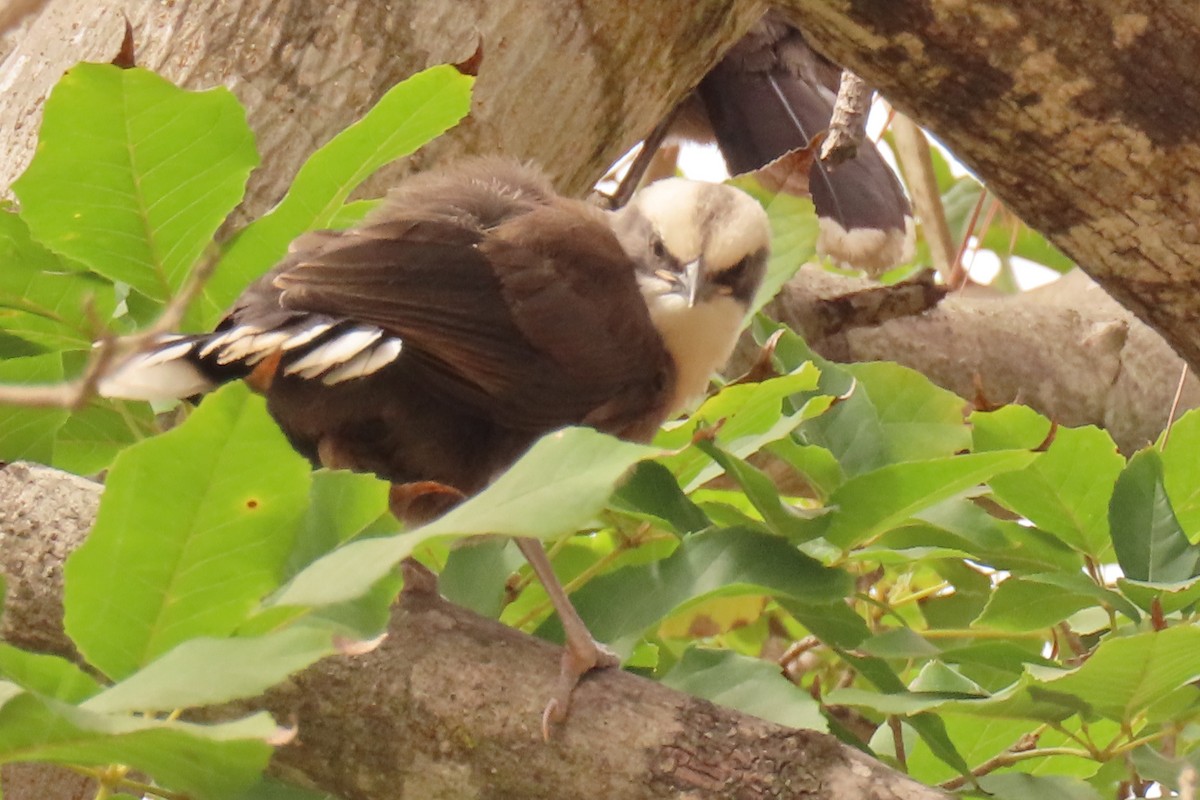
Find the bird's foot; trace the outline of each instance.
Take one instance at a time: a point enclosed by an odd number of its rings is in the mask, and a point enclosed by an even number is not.
[[[551,737],[553,725],[564,722],[569,711],[571,697],[576,687],[585,674],[593,670],[610,668],[619,666],[620,658],[616,653],[588,636],[586,642],[568,642],[563,652],[558,680],[555,692],[544,709],[541,722],[542,738],[548,742]]]

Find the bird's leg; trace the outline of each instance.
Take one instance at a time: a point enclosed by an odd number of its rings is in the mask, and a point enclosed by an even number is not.
[[[531,538],[516,538],[516,543],[545,589],[561,621],[567,643],[562,657],[558,687],[543,711],[542,724],[543,739],[549,741],[551,724],[561,722],[566,718],[572,693],[582,676],[593,669],[619,666],[620,660],[616,654],[595,640],[571,603],[555,574],[541,542]]]
[[[595,640],[571,603],[555,574],[541,542],[535,539],[517,537],[517,544],[545,589],[563,625],[566,643],[562,658],[558,685],[542,714],[542,735],[549,741],[551,725],[566,719],[572,693],[582,676],[593,669],[617,666],[620,662],[618,656]],[[465,495],[453,487],[432,481],[392,484],[389,495],[391,512],[407,524],[419,524],[439,516],[465,499]],[[410,558],[404,562],[406,590],[411,579],[414,591],[436,591],[436,578]]]

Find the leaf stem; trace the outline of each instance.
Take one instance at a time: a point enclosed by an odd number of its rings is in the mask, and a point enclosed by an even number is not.
[[[919,635],[931,639],[957,638],[998,639],[1007,639],[1012,638],[1045,640],[1044,633],[1037,631],[1006,631],[991,629],[963,629],[941,628],[921,631]]]
[[[1016,751],[1010,750],[1002,753],[986,761],[971,771],[970,777],[975,778],[985,775],[1001,767],[1010,766],[1025,760],[1054,756],[1071,756],[1088,759],[1095,758],[1092,754],[1084,750],[1066,747],[1047,747]],[[958,776],[939,784],[939,788],[947,790],[954,790],[962,787],[969,779],[965,776]]]

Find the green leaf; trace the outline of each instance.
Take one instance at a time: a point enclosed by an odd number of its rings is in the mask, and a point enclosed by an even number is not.
[[[1041,642],[1036,640],[1026,640],[1021,644],[1003,641],[987,641],[946,648],[939,656],[948,663],[956,664],[960,672],[994,692],[1009,685],[1024,671],[1026,664],[1055,667],[1056,663],[1040,655]]]
[[[1007,751],[1029,734],[1032,727],[1028,721],[976,717],[955,713],[941,713],[940,717],[945,721],[947,732],[969,764],[980,765]],[[915,742],[906,755],[909,776],[932,786],[955,776],[955,772],[942,763],[920,742]],[[1050,729],[1040,731],[1037,744],[1042,747],[1075,747],[1065,733]],[[1060,771],[1068,771],[1076,763],[1079,769],[1094,771],[1096,764],[1090,759],[1056,756],[1051,759]],[[1024,769],[1036,768],[1040,760],[1022,761]]]
[[[616,485],[635,462],[659,453],[657,449],[625,442],[587,428],[567,428],[544,436],[512,467],[486,489],[432,523],[397,536],[351,542],[319,560],[301,572],[272,601],[274,605],[321,606],[355,599],[391,570],[418,545],[436,536],[466,536],[490,533],[546,539],[579,528],[602,509]]]
[[[0,404],[0,460],[6,461],[27,460],[45,464],[53,463],[55,436],[68,418],[69,411],[58,409],[30,408]],[[61,381],[64,377],[61,353],[51,353],[27,358],[13,358],[0,360],[0,383],[27,384],[47,384]]]
[[[23,688],[54,699],[76,704],[99,692],[102,688],[98,682],[75,664],[59,656],[29,652],[5,643],[0,643],[0,676]]]
[[[80,64],[65,73],[45,103],[39,145],[30,167],[12,186],[21,203],[21,215],[39,241],[114,281],[125,282],[152,299],[164,300],[179,288],[229,212],[241,201],[248,172],[259,163],[252,135],[237,99],[224,87],[199,93],[182,90],[148,70],[101,64]]]
[[[779,599],[780,604],[811,632],[835,651],[848,666],[856,671],[892,700],[907,704],[914,699],[895,671],[881,658],[860,655],[854,650],[872,635],[865,621],[844,603],[821,606],[784,597]],[[960,774],[967,774],[970,768],[947,733],[944,723],[938,716],[925,713],[914,713],[906,722],[917,732],[933,754]],[[905,713],[909,713],[914,709],[906,709]]]
[[[997,497],[1016,512],[1030,520],[1041,529],[1052,533],[1080,552],[1102,559],[1108,551],[1110,540],[1108,528],[1108,501],[1124,462],[1108,433],[1092,426],[1077,428],[1058,428],[1047,451],[1026,469],[996,476],[990,483]],[[1018,412],[974,414],[971,420],[981,426],[976,449],[1027,447],[1031,438],[1026,427],[1011,426],[1011,436],[1003,436],[993,422],[997,417],[1008,418],[1018,416]]]
[[[1029,260],[1063,274],[1073,269],[1076,264],[1036,231],[1030,228],[1012,214],[1002,213],[993,216],[986,210],[984,216],[992,221],[981,230],[977,227],[968,233],[968,226],[973,223],[974,211],[984,187],[970,175],[955,178],[947,168],[944,180],[939,175],[939,182],[943,190],[943,204],[953,240],[960,241],[968,235],[981,236],[980,248],[994,252],[1005,264],[1014,256]],[[941,156],[934,150],[935,161]]]
[[[836,490],[830,499],[830,505],[838,505],[838,511],[830,517],[830,525],[824,537],[833,544],[847,550],[872,540],[908,519],[918,512],[1005,472],[1024,467],[1034,460],[1037,454],[1021,451],[999,451],[938,458],[926,461],[898,463],[852,478]]]
[[[709,527],[712,523],[704,513],[681,489],[674,475],[663,465],[655,461],[643,461],[637,465],[627,481],[617,490],[612,499],[612,507],[619,511],[653,521],[680,534],[696,532]]]
[[[468,113],[473,79],[444,64],[416,74],[390,89],[364,117],[341,132],[310,157],[298,172],[287,194],[275,209],[241,231],[227,249],[212,280],[205,286],[205,294],[215,309],[225,309],[249,283],[282,259],[291,241],[305,231],[334,225],[349,194],[382,166],[410,154],[456,124]]]
[[[789,681],[775,664],[731,652],[693,647],[688,649],[675,667],[662,678],[661,682],[668,687],[789,727],[826,732],[827,725],[820,711],[819,705],[807,691]]]
[[[83,475],[92,475],[108,467],[122,449],[148,435],[154,430],[155,422],[152,409],[146,403],[123,403],[119,408],[108,402],[94,401],[85,408],[71,413],[57,432],[54,439],[52,465],[60,469]]]
[[[628,567],[593,579],[573,595],[571,600],[595,636],[626,656],[646,631],[674,612],[702,599],[719,595],[760,594],[791,597],[812,604],[835,604],[853,589],[849,574],[823,566],[780,538],[748,529],[721,529],[686,537],[669,557],[656,562]],[[538,633],[558,639],[558,620],[549,620]]]
[[[964,423],[965,403],[962,398],[937,386],[918,371],[889,362],[863,362],[844,365],[870,398],[886,437],[885,442],[891,460],[898,461],[916,461],[954,454],[968,448],[970,440],[969,430]]]
[[[318,790],[308,789],[285,783],[269,776],[264,776],[260,781],[237,795],[225,800],[340,800],[335,796]]]
[[[1183,581],[1200,574],[1200,547],[1191,544],[1178,523],[1163,483],[1163,466],[1157,451],[1149,448],[1136,454],[1121,474],[1112,493],[1109,511],[1113,547],[1125,577],[1135,580],[1167,583]]]
[[[1048,419],[1027,406],[1012,404],[988,412],[976,411],[969,418],[973,449],[978,452],[1009,449],[1034,449],[1045,443],[1053,425]]]
[[[1200,751],[1193,750],[1185,756],[1168,757],[1155,749],[1153,745],[1146,744],[1132,751],[1131,760],[1141,778],[1154,781],[1170,789],[1178,790],[1186,768],[1200,772]]]
[[[1068,693],[1080,698],[1102,715],[1119,722],[1130,722],[1152,704],[1185,684],[1200,678],[1200,660],[1195,656],[1200,650],[1200,629],[1183,626],[1161,631],[1102,641],[1082,666],[1066,676],[1044,683],[1050,691]]]
[[[817,388],[819,373],[811,363],[805,363],[789,374],[754,383],[729,385],[705,401],[687,421],[665,428],[655,439],[655,444],[661,448],[680,451],[658,459],[675,474],[681,486],[690,491],[720,474],[722,470],[703,451],[691,444],[699,432],[714,432],[717,444],[725,451],[739,457],[749,456],[767,444],[786,437],[803,422],[821,414],[831,405],[832,398],[825,396],[809,396],[796,409],[791,407],[792,395],[808,396]]]
[[[1170,614],[1188,607],[1200,601],[1200,577],[1177,582],[1146,582],[1119,578],[1117,584],[1121,592],[1140,608],[1148,611],[1152,610],[1156,601],[1163,614]]]
[[[389,483],[372,475],[336,470],[321,469],[313,473],[309,503],[302,520],[293,551],[289,556],[285,573],[291,576],[340,545],[379,523],[394,530],[395,524],[388,507]]]
[[[147,712],[164,711],[215,704],[258,695],[321,658],[334,652],[329,630],[294,627],[264,636],[226,639],[196,638],[182,643],[126,679],[84,702],[81,707],[87,710],[104,713],[143,711]]]
[[[854,476],[898,462],[919,461],[948,456],[965,449],[971,438],[963,417],[965,403],[961,398],[932,384],[927,378],[911,369],[888,363],[860,363],[838,366],[857,381],[852,394],[838,403],[827,413],[806,424],[802,429],[806,442],[824,447],[834,454],[847,475]]]
[[[1194,541],[1200,534],[1200,464],[1193,455],[1200,450],[1200,409],[1192,409],[1183,414],[1171,427],[1169,439],[1164,442],[1165,431],[1158,444],[1163,467],[1163,481],[1172,507],[1184,532]]]
[[[891,533],[880,540],[879,546],[901,548],[918,544],[957,547],[967,551],[974,560],[998,569],[1034,572],[1057,570],[1075,572],[1082,568],[1083,560],[1079,554],[1048,533],[1012,521],[995,519],[968,497],[957,496],[917,513],[914,518],[926,524],[906,526]]]
[[[766,209],[771,228],[771,252],[763,282],[751,306],[750,315],[758,313],[800,269],[805,264],[814,260],[819,232],[818,220],[810,198],[784,192],[770,192],[764,189],[753,176],[745,175],[733,178],[730,183],[755,197]]]
[[[1082,573],[1046,573],[1007,578],[992,592],[987,606],[973,625],[979,627],[988,626],[1002,630],[1028,631],[1051,626],[1080,610],[1099,604],[1119,611],[1135,623],[1140,622],[1141,615],[1136,606],[1120,594],[1098,585]]]
[[[0,327],[32,350],[16,353],[9,344],[5,357],[36,354],[46,350],[89,349],[93,338],[88,312],[102,320],[110,317],[118,304],[112,283],[96,275],[81,270],[32,239],[27,225],[14,213],[0,210]]]
[[[480,542],[465,543],[451,551],[445,567],[438,576],[438,592],[452,602],[489,618],[498,618],[504,607],[509,577],[525,563],[523,557],[508,537],[492,537]]]
[[[222,800],[254,783],[265,767],[273,749],[267,742],[277,729],[266,713],[233,722],[206,726],[177,722],[164,722],[125,715],[111,716],[90,712],[28,693],[12,693],[12,684],[0,684],[0,762],[38,761],[99,767],[117,763],[152,776],[161,786],[203,800]]]
[[[869,709],[885,715],[910,715],[937,708],[947,700],[947,696],[934,693],[901,692],[895,693],[885,693],[853,688],[839,688],[829,692],[823,699],[827,704],[851,706]]]
[[[901,658],[910,659],[935,657],[941,651],[910,628],[899,628],[873,636],[861,644],[859,649],[865,654],[881,658]]]
[[[1098,715],[1130,726],[1151,706],[1200,676],[1200,664],[1195,655],[1200,644],[1200,628],[1181,626],[1161,631],[1103,640],[1081,667],[1067,671],[1051,671],[1034,667],[1015,684],[986,701],[955,701],[944,706],[965,713],[1001,717],[1059,721],[1078,713],[1090,718]],[[1175,710],[1186,717],[1193,713],[1190,708],[1181,705]]]
[[[87,660],[114,679],[123,679],[188,638],[229,635],[248,615],[262,596],[276,588],[308,497],[310,466],[290,448],[279,429],[266,414],[263,400],[236,383],[210,395],[181,427],[128,448],[114,461],[91,536],[68,560],[65,569],[65,627]]]
[[[770,530],[797,543],[809,540],[821,535],[824,525],[812,523],[812,519],[783,501],[774,483],[765,473],[743,460],[724,452],[711,441],[700,440],[695,445],[712,458],[744,491],[745,496],[759,513]]]
[[[791,437],[768,444],[764,449],[773,456],[778,458],[790,465],[796,473],[806,481],[813,497],[824,500],[846,480],[841,466],[830,451],[817,445],[803,445]]]
[[[1081,609],[1092,606],[1094,602],[1090,596],[1066,591],[1057,586],[1010,577],[999,584],[979,618],[974,622],[974,627],[986,627],[1010,631],[1030,631],[1049,627],[1065,619]]]
[[[123,414],[107,403],[98,400],[73,413],[63,409],[0,405],[0,461],[29,460],[85,475],[97,473],[110,463],[118,451],[149,431],[154,423],[152,411],[143,404],[132,404]],[[66,374],[63,366],[64,354],[56,352],[27,358],[0,358],[0,384],[50,384],[62,381]]]
[[[1085,782],[1077,778],[1054,775],[1031,775],[1015,771],[982,776],[979,781],[981,787],[997,800],[1102,800],[1102,795]]]

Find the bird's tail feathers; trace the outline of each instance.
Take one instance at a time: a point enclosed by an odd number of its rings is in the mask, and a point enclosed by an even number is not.
[[[128,357],[100,380],[96,389],[101,396],[115,399],[161,401],[184,398],[210,391],[222,381],[202,368],[195,355],[207,336],[163,336],[161,341],[151,349]],[[231,374],[226,380],[241,376]]]

